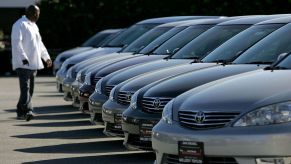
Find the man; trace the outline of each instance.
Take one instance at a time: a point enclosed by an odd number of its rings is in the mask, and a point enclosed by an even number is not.
[[[35,5],[30,5],[26,10],[26,14],[19,19],[15,22],[12,28],[11,40],[12,44],[12,62],[13,70],[16,71],[19,78],[20,88],[20,97],[17,106],[17,118],[22,119],[26,118],[27,122],[34,117],[33,108],[31,102],[31,98],[33,94],[34,88],[34,79],[36,75],[37,70],[44,68],[41,58],[46,62],[47,67],[52,67],[52,62],[46,48],[43,43],[40,35],[39,30],[36,24],[40,14],[40,9]]]

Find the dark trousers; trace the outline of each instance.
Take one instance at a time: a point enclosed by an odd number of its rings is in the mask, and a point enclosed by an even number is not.
[[[24,115],[28,112],[33,110],[32,104],[31,103],[31,99],[33,95],[34,89],[34,82],[37,70],[32,70],[20,68],[17,68],[16,71],[19,78],[20,90],[20,95],[19,100],[17,106],[17,111],[16,111],[18,116]]]

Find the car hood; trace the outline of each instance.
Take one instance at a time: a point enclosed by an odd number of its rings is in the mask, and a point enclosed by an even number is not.
[[[104,48],[94,48],[90,50],[83,52],[74,56],[73,56],[65,61],[64,64],[75,64],[77,63],[93,57],[105,55],[115,52],[119,51],[122,48],[111,47],[109,47]]]
[[[75,47],[77,48],[70,49],[65,51],[61,53],[55,58],[55,62],[58,61],[59,61],[63,58],[67,59],[68,58],[72,56],[80,53],[86,51],[93,49],[93,47]]]
[[[149,62],[165,58],[168,55],[142,55],[140,56],[136,56],[132,58],[123,60],[122,61],[118,61],[110,65],[103,68],[99,71],[98,72],[95,76],[98,77],[103,77],[109,74],[124,68],[135,65]]]
[[[167,79],[171,77],[185,73],[212,67],[216,66],[220,66],[219,64],[215,63],[193,63],[189,64],[185,64],[167,68],[154,71],[137,76],[124,82],[119,84],[118,87],[119,85],[123,86],[120,88],[120,90],[125,91],[135,92],[136,91],[144,86],[156,81],[164,79]]]
[[[77,72],[86,67],[88,67],[92,65],[96,65],[101,63],[105,61],[108,61],[112,59],[122,59],[127,56],[132,56],[133,53],[121,53],[113,52],[115,53],[111,53],[104,56],[99,56],[88,59],[86,59],[86,60],[76,64],[75,66],[77,67],[76,70]]]
[[[109,85],[116,85],[135,76],[152,71],[164,68],[175,66],[183,64],[188,64],[192,62],[194,60],[188,59],[171,59],[167,60],[163,59],[161,60],[153,61],[151,62],[138,65],[130,67],[130,68],[123,69],[119,71],[117,71],[105,77],[104,76],[103,82],[104,84]]]
[[[265,67],[266,66],[260,66],[251,64],[247,64],[245,65],[221,65],[216,67],[189,72],[181,75],[166,79],[160,82],[153,87],[147,90],[144,94],[145,97],[171,97],[173,98],[191,89],[212,81],[216,80],[230,76],[246,72],[251,71]]]
[[[177,110],[187,110],[216,111],[234,111],[242,113],[267,105],[275,103],[282,102],[278,98],[284,94],[287,90],[290,90],[291,86],[290,70],[282,70],[268,71],[260,70],[247,73],[240,76],[236,76],[233,78],[229,78],[225,80],[220,80],[220,82],[214,82],[214,85],[208,85],[199,87],[191,90],[177,97],[174,101],[174,111],[175,119],[177,119]]]

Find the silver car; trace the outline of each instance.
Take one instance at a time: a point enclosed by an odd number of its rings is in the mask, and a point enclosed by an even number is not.
[[[184,93],[171,101],[164,107],[162,119],[153,129],[152,138],[152,146],[156,153],[156,163],[208,163],[265,164],[291,164],[291,149],[290,145],[291,141],[291,79],[290,75],[291,71],[291,55],[288,55],[280,63],[264,69],[230,77],[209,83]]]

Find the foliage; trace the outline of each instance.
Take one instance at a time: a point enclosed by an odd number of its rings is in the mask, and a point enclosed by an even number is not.
[[[126,27],[138,21],[148,18],[168,16],[179,15],[221,15],[225,16],[244,15],[270,14],[281,13],[288,13],[291,9],[291,0],[282,0],[278,1],[272,0],[212,0],[43,0],[40,5],[41,11],[41,17],[38,23],[45,43],[50,48],[67,48],[79,45],[89,37],[98,31],[105,29]]]

